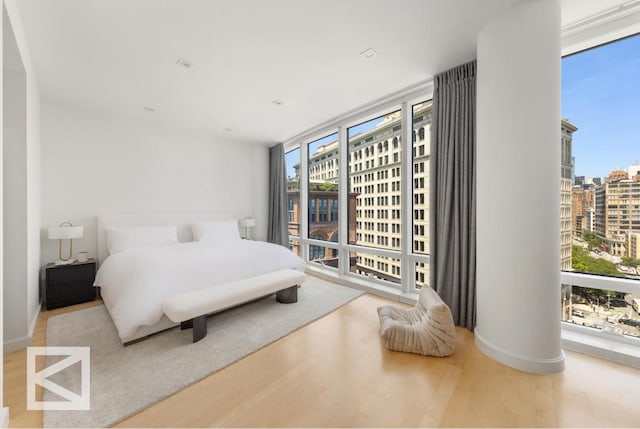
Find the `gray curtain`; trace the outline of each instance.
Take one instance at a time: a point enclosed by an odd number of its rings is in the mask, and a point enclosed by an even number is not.
[[[472,61],[435,76],[431,131],[430,188],[430,283],[450,308],[455,324],[474,330],[476,317],[476,215],[475,190],[476,97],[476,62]]]
[[[268,222],[267,241],[273,243],[282,245],[288,247],[289,243],[288,234],[287,201],[286,170],[283,144],[279,144],[270,148],[269,153],[269,203]]]

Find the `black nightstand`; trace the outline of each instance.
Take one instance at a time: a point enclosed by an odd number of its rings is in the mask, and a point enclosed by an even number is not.
[[[96,272],[96,261],[90,258],[87,262],[76,262],[66,265],[57,265],[50,263],[46,265],[44,302],[47,309],[52,309],[95,300],[96,296],[96,289],[93,285]]]

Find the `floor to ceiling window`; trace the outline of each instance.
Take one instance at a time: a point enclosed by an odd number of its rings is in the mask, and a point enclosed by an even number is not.
[[[628,337],[640,337],[640,229],[640,145],[638,141],[637,123],[640,117],[640,34],[568,56],[562,59],[562,134],[561,149],[562,253],[563,285],[561,297],[562,318],[565,322]]]
[[[316,132],[314,137],[288,143],[286,156],[289,186],[290,239],[292,248],[296,249],[316,269],[327,270],[350,281],[358,281],[399,293],[415,293],[429,281],[428,204],[431,102],[426,100],[429,92],[426,88],[420,95],[416,92],[397,100],[389,100],[388,107],[347,117],[327,128],[327,133]]]

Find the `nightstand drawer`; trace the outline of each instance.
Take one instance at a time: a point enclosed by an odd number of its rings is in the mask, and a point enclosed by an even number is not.
[[[98,289],[93,286],[96,272],[96,262],[91,259],[86,262],[76,262],[66,265],[60,265],[48,264],[46,267],[46,274],[44,300],[47,309],[52,309],[94,300]]]
[[[52,309],[66,306],[95,300],[96,296],[96,288],[87,284],[86,281],[77,281],[75,282],[61,283],[55,286],[51,285],[47,291],[46,305],[47,309]]]
[[[84,265],[62,266],[58,266],[54,268],[49,268],[47,271],[47,276],[48,284],[51,285],[76,281],[81,280],[93,280],[95,276],[95,264],[82,264]]]

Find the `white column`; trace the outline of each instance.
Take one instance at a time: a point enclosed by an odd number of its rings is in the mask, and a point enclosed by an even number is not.
[[[478,37],[477,124],[477,326],[475,332],[476,343],[483,352],[502,363],[521,370],[538,373],[554,373],[564,370],[564,354],[561,348],[560,305],[560,74],[560,8],[558,0],[535,0],[513,7],[494,19],[483,28]]]

